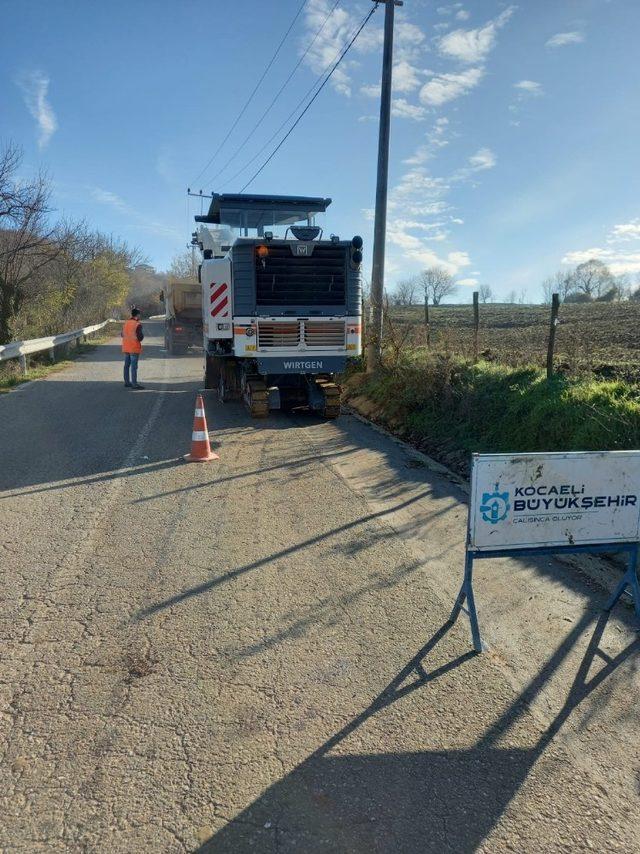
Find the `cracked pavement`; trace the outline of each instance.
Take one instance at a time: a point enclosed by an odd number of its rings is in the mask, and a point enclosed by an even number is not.
[[[160,348],[160,325],[148,323],[140,376],[145,392],[121,388],[118,342],[102,345],[68,369],[0,397],[0,552],[4,593],[0,611],[0,848],[7,851],[410,852],[639,851],[638,641],[629,607],[619,607],[606,624],[599,613],[607,592],[577,570],[551,561],[483,561],[477,572],[476,591],[489,653],[472,655],[466,622],[445,625],[461,578],[466,508],[460,487],[397,443],[348,415],[330,424],[305,414],[251,421],[239,404],[222,405],[206,395],[208,426],[221,459],[205,465],[185,465],[202,357],[167,358]]]

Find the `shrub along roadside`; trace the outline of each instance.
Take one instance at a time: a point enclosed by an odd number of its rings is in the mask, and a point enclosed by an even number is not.
[[[421,355],[405,358],[377,375],[355,374],[346,381],[346,400],[358,410],[382,423],[461,472],[467,473],[470,452],[508,452],[640,449],[640,387],[622,382],[556,376],[548,382],[543,371],[535,367],[516,369],[490,363],[470,364],[460,359]]]

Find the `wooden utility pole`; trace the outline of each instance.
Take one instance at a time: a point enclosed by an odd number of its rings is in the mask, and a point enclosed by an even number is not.
[[[383,318],[384,273],[388,180],[388,168],[390,133],[392,73],[394,18],[395,6],[403,6],[403,0],[372,0],[385,3],[384,45],[383,50],[377,178],[371,293],[371,321],[369,325],[369,339],[367,349],[367,371],[371,373],[376,371],[381,363],[381,353]]]
[[[551,315],[547,357],[547,366],[546,366],[547,380],[553,376],[553,364],[555,341],[556,328],[558,323],[558,317],[560,301],[558,292],[552,295]]]

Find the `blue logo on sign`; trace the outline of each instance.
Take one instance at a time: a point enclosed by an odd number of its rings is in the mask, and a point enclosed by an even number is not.
[[[507,516],[510,509],[509,498],[509,492],[499,492],[499,483],[496,483],[494,493],[483,493],[480,509],[484,521],[494,525],[504,520]]]

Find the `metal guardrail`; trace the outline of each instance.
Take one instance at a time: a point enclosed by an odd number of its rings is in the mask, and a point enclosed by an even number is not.
[[[70,343],[100,330],[112,322],[121,323],[122,321],[114,319],[108,319],[101,323],[53,336],[14,342],[4,345],[0,345],[0,362],[18,358],[23,371],[27,371],[27,356],[39,352],[49,351],[52,360],[54,359],[55,347],[61,345]]]

